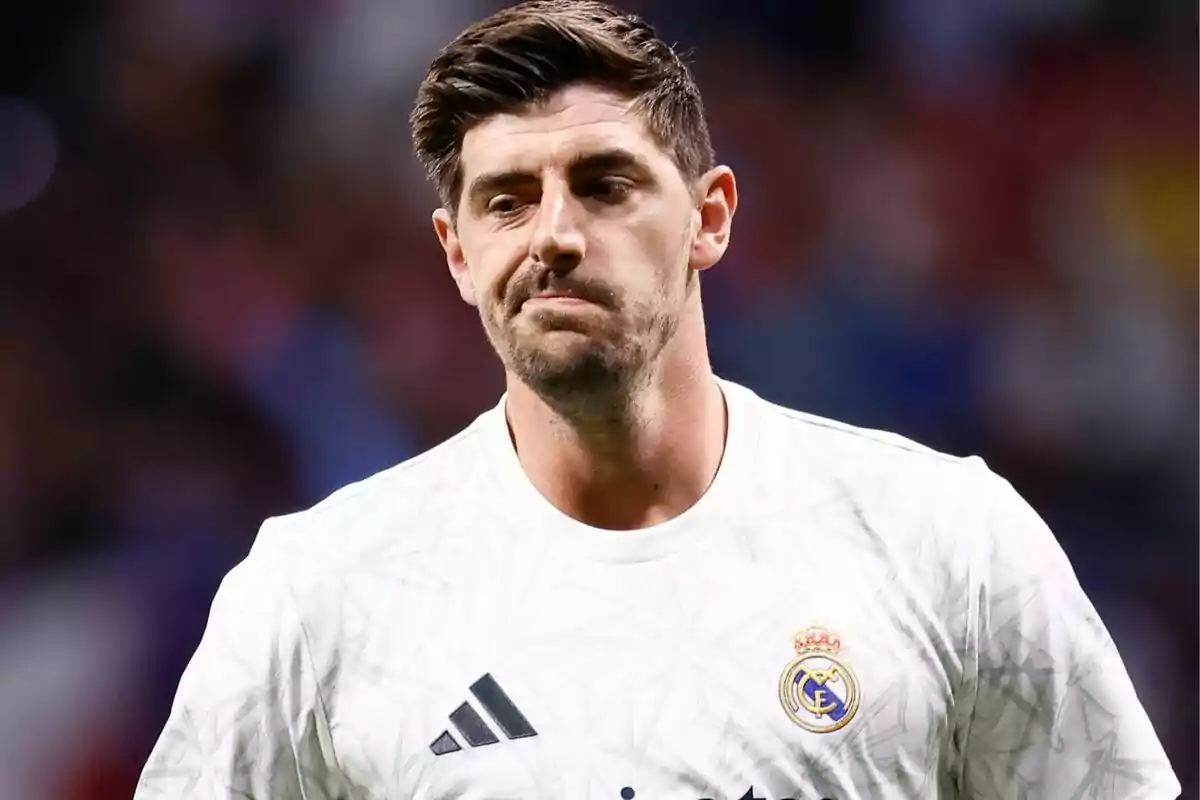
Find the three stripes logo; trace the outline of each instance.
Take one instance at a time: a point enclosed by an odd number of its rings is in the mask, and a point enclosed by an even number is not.
[[[491,717],[506,737],[511,740],[536,736],[536,731],[489,672],[470,685],[470,691]],[[471,748],[498,743],[499,739],[487,723],[468,702],[464,702],[448,716],[453,725]],[[438,756],[460,751],[462,747],[449,730],[445,730],[430,745],[432,752]]]

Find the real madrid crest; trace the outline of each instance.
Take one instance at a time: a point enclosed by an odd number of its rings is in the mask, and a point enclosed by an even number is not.
[[[781,702],[788,716],[801,727],[814,733],[829,733],[840,729],[849,723],[859,707],[860,693],[858,682],[840,655],[841,645],[840,639],[827,630],[819,627],[809,627],[794,636],[794,646],[797,657],[788,664],[780,679],[779,692]]]

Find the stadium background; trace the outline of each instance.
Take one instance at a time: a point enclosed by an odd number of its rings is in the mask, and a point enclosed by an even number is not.
[[[17,800],[127,799],[202,628],[219,578],[245,553],[261,519],[313,503],[336,487],[403,459],[451,434],[496,399],[501,377],[471,310],[457,300],[427,220],[434,199],[410,157],[405,118],[424,65],[459,26],[495,6],[485,0],[127,0],[3,4],[0,58],[0,795]],[[1164,0],[745,0],[633,1],[670,39],[692,44],[720,158],[737,169],[743,197],[730,257],[704,284],[717,369],[776,401],[861,425],[889,428],[953,453],[981,453],[1048,518],[1109,625],[1188,794],[1197,798],[1197,217],[1195,5]]]

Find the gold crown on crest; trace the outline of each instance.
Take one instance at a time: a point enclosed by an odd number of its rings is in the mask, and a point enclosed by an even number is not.
[[[794,648],[798,655],[813,653],[837,653],[841,648],[841,641],[837,636],[826,629],[818,626],[812,626],[794,635]]]

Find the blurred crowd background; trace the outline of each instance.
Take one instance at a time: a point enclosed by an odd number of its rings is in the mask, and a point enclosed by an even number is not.
[[[428,221],[435,199],[410,154],[406,117],[424,67],[461,25],[497,7],[486,0],[48,0],[4,4],[0,20],[0,796],[17,800],[127,799],[202,630],[218,580],[245,554],[263,517],[308,506],[341,485],[405,459],[456,431],[497,399],[502,379],[472,310],[458,301]],[[978,453],[1013,482],[1054,528],[1110,627],[1187,792],[1196,799],[1197,705],[1197,89],[1195,4],[1167,0],[645,0],[623,3],[693,50],[720,160],[736,168],[743,197],[730,256],[703,284],[717,370],[772,400],[856,424],[891,429],[953,454]]]

